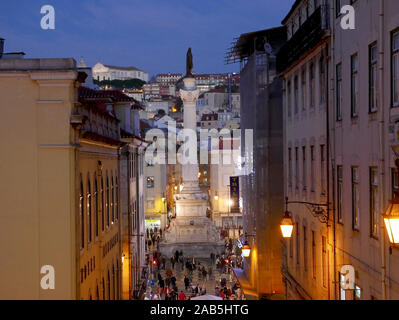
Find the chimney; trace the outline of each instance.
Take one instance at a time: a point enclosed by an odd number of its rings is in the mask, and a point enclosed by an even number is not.
[[[4,48],[4,41],[6,41],[2,38],[0,38],[0,59],[1,59],[3,54]]]

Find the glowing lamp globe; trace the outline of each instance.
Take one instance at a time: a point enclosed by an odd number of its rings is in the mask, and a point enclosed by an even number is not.
[[[389,205],[384,215],[383,216],[386,229],[388,234],[389,240],[391,244],[399,244],[399,200],[389,200]]]
[[[281,224],[280,226],[283,238],[291,238],[293,229],[293,222],[288,211],[286,211],[284,217],[281,222]]]
[[[250,247],[247,241],[246,241],[243,247],[242,248],[242,253],[245,258],[249,257],[250,255],[251,248]]]

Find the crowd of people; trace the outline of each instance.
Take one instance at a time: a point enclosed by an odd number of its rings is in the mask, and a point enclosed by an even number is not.
[[[235,300],[243,298],[239,283],[235,281],[232,269],[232,261],[230,255],[219,255],[212,253],[210,255],[210,264],[204,264],[194,258],[185,258],[182,251],[176,251],[172,257],[167,257],[156,249],[152,254],[148,256],[149,263],[152,263],[152,274],[149,287],[144,299],[149,300],[190,300],[191,298],[207,294],[211,294],[226,300]],[[207,292],[206,283],[210,280],[215,280],[215,292]],[[177,281],[177,277],[184,277],[183,283],[185,288],[178,288]],[[214,268],[219,271],[220,277],[216,280],[215,275]],[[160,271],[165,269],[165,275],[163,278]]]

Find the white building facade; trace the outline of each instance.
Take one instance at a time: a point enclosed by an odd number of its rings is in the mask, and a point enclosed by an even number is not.
[[[105,80],[122,80],[135,79],[139,79],[143,81],[148,82],[149,77],[149,73],[135,67],[128,67],[116,66],[106,65],[98,61],[92,68],[93,78],[100,81]]]

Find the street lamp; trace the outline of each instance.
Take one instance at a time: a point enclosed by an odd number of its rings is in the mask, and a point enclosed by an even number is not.
[[[219,198],[218,194],[216,191],[215,194],[214,199],[217,201]]]
[[[280,226],[283,238],[291,238],[293,229],[293,222],[291,217],[289,211],[285,211],[285,214],[281,222],[281,224]]]
[[[315,203],[299,201],[288,201],[288,197],[286,197],[286,210],[283,218],[281,222],[280,226],[282,233],[283,238],[291,238],[293,229],[293,222],[289,211],[288,210],[288,204],[302,204],[306,206],[309,211],[323,223],[328,223],[328,204],[326,203],[320,204],[322,203]],[[326,206],[327,210],[324,208]]]
[[[245,258],[248,258],[250,255],[251,249],[249,245],[247,240],[246,240],[242,248],[242,253]]]
[[[389,200],[389,205],[386,211],[383,216],[386,229],[388,234],[389,240],[391,244],[399,244],[399,200]]]
[[[246,232],[245,234],[245,241],[243,246],[241,250],[242,250],[242,254],[244,258],[248,258],[250,256],[251,250],[251,246],[250,248],[247,238],[248,237],[250,236],[253,237],[256,235],[248,235]]]
[[[394,200],[389,200],[389,204],[387,209],[383,215],[385,225],[388,235],[391,246],[392,251],[392,246],[399,243],[399,191],[394,191]],[[399,153],[394,146],[392,149],[396,156],[395,164],[399,171]]]

